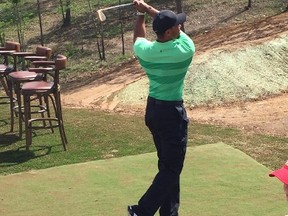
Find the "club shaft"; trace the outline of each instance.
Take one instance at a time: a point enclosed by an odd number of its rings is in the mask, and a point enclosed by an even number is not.
[[[109,7],[101,9],[101,11],[112,9],[116,8],[125,7],[133,5],[133,3],[125,3],[127,4],[122,4]]]

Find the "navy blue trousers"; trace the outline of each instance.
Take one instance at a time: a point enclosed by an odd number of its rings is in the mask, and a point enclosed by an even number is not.
[[[153,216],[159,209],[160,216],[178,216],[178,211],[180,203],[180,174],[182,170],[187,146],[187,132],[188,118],[182,101],[163,101],[148,97],[145,118],[146,125],[151,132],[157,152],[158,160],[158,171],[151,185],[139,201],[137,206],[134,206],[135,212],[138,216]]]

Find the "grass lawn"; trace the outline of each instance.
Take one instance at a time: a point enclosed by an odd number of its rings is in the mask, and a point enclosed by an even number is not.
[[[126,215],[126,208],[128,204],[134,204],[150,184],[156,172],[157,159],[155,153],[144,154],[90,162],[22,173],[0,177],[0,192],[1,196],[0,203],[0,215],[11,216],[44,215],[55,216],[92,215],[96,216],[111,215]],[[274,178],[268,178],[269,170],[242,152],[223,143],[207,145],[188,148],[185,164],[181,179],[181,202],[180,215],[189,216],[193,215],[218,216],[227,215],[232,216],[278,216],[287,214],[287,206],[280,182]]]
[[[9,133],[10,125],[8,111],[8,107],[1,106],[0,137],[0,174],[4,175],[14,173],[35,169],[39,169],[69,164],[111,158],[115,158],[130,155],[136,155],[155,151],[151,136],[148,130],[144,124],[143,116],[124,115],[93,110],[83,109],[64,109],[64,117],[66,132],[68,139],[68,151],[64,153],[58,130],[53,134],[48,130],[40,130],[33,134],[32,145],[29,152],[25,152],[25,139],[19,140],[17,134]],[[248,133],[231,128],[219,127],[191,122],[189,128],[189,146],[197,146],[220,142],[224,142],[248,154],[262,164],[272,169],[280,166],[287,158],[285,151],[287,138]]]

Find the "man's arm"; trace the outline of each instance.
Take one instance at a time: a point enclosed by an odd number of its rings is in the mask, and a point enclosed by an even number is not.
[[[138,15],[135,21],[134,30],[133,42],[135,42],[138,37],[144,37],[145,39],[146,34],[145,17],[146,16]]]
[[[288,200],[288,184],[285,184],[284,182],[283,189],[284,187],[284,193],[285,191],[287,202]]]
[[[134,34],[133,41],[135,42],[138,36],[139,37],[145,37],[146,35],[145,16],[143,15],[138,15],[135,22],[134,29]],[[142,13],[146,13],[150,15],[153,18],[159,11],[146,3],[142,0],[133,0],[134,6],[137,10],[138,11]]]

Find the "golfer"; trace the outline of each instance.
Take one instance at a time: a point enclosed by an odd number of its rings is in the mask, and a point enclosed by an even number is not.
[[[190,64],[191,64],[195,49],[193,41],[185,33],[180,30],[182,25],[186,19],[185,13],[177,14],[169,10],[165,10],[159,11],[146,3],[142,0],[134,0],[133,3],[138,12],[136,17],[134,29],[134,53],[140,64],[145,71],[149,81],[149,97],[148,95],[145,117],[145,123],[151,132],[157,152],[158,160],[158,171],[151,185],[146,192],[140,199],[137,205],[128,206],[128,215],[133,216],[152,216],[159,210],[160,216],[177,216],[180,203],[180,184],[180,174],[182,170],[187,146],[187,130],[188,120],[182,99],[183,91],[184,79]],[[146,38],[145,13],[153,18],[153,30],[156,34],[156,41],[151,41]]]
[[[283,166],[283,167],[277,170],[276,170],[269,174],[270,177],[277,177],[282,183],[283,181],[283,188],[286,195],[287,202],[288,200],[288,160]]]

